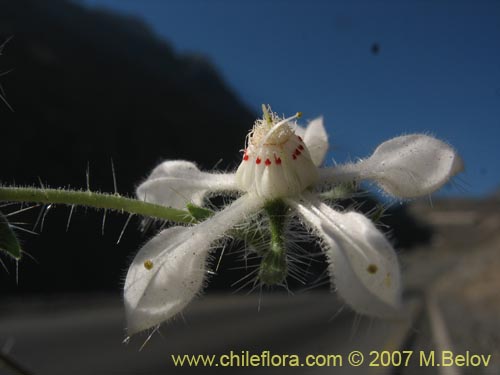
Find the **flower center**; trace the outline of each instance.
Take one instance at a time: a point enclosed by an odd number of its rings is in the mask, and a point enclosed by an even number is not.
[[[297,126],[294,120],[300,117],[300,113],[288,118],[281,118],[263,105],[263,118],[257,120],[247,138],[247,146],[244,151],[243,160],[236,173],[236,179],[239,186],[242,190],[255,193],[267,199],[271,199],[297,195],[316,182],[318,178],[318,171],[312,161],[306,146],[301,137],[295,134],[293,129]]]
[[[249,142],[252,147],[257,148],[263,145],[269,146],[270,145],[274,145],[274,146],[283,144],[288,141],[290,137],[294,135],[294,133],[288,124],[284,123],[277,127],[277,125],[281,123],[280,119],[270,120],[270,121],[265,118],[257,120],[250,134]],[[297,115],[289,119],[284,120],[286,121],[299,116]]]

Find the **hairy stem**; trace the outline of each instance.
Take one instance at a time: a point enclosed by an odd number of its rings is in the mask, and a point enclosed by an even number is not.
[[[79,191],[73,190],[18,187],[0,187],[0,201],[19,202],[29,202],[47,204],[60,204],[86,206],[101,209],[108,209],[160,219],[167,220],[179,223],[191,223],[196,222],[189,212],[133,199],[114,194],[100,193],[88,191]]]
[[[284,234],[289,210],[288,206],[282,200],[278,199],[266,203],[265,208],[266,213],[269,215],[270,245],[269,249],[262,259],[259,271],[259,278],[265,285],[274,285],[283,283],[287,276],[288,272],[285,243],[285,238]]]

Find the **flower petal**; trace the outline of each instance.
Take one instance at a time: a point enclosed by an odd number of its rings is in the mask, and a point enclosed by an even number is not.
[[[327,133],[324,127],[323,121],[323,117],[318,117],[310,122],[307,127],[304,136],[304,141],[308,149],[310,154],[313,161],[316,166],[320,166],[323,162],[329,146]]]
[[[192,227],[172,227],[161,232],[147,243],[137,254],[128,271],[125,283],[124,296],[127,319],[128,331],[130,335],[155,326],[172,317],[183,309],[202,289],[205,277],[205,267],[211,244],[244,218],[258,210],[264,203],[259,199],[249,194],[238,199],[225,209],[217,213],[209,219]]]
[[[205,276],[205,265],[208,254],[209,245],[195,251],[190,251],[185,247],[181,247],[182,243],[188,240],[190,227],[172,227],[161,232],[144,246],[136,256],[128,271],[125,286],[125,302],[128,326],[128,333],[131,335],[156,325],[180,312],[202,289]]]
[[[194,163],[182,160],[164,161],[154,169],[146,181],[145,181],[138,187],[136,192],[139,199],[149,202],[180,209],[185,209],[187,203],[191,202],[197,205],[202,205],[204,196],[208,192],[237,190],[234,178],[234,174],[213,174],[200,171]]]
[[[314,164],[319,167],[323,162],[329,146],[328,137],[327,133],[324,127],[323,121],[323,117],[319,117],[309,122],[306,128],[298,126],[293,130],[297,135],[302,137],[309,151],[312,160]]]
[[[355,311],[364,314],[381,317],[388,317],[396,315],[400,306],[401,290],[399,268],[395,252],[392,247],[382,233],[378,231],[371,221],[361,214],[353,212],[341,213],[334,210],[325,204],[317,202],[290,202],[298,211],[303,218],[320,236],[324,241],[326,247],[325,251],[330,264],[329,271],[338,293]]]
[[[464,169],[463,161],[453,148],[447,144],[435,138],[421,134],[414,134],[394,138],[381,144],[370,157],[355,164],[348,164],[326,169],[321,172],[322,178],[333,182],[351,180],[372,179],[389,194],[397,197],[406,198],[416,197],[428,194],[440,188],[455,175]]]

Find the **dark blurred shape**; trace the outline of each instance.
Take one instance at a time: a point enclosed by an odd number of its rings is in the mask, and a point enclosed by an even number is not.
[[[169,45],[152,33],[147,25],[135,18],[87,8],[64,0],[44,1],[27,0],[11,1],[0,0],[0,43],[14,36],[4,48],[0,61],[0,71],[14,70],[1,78],[6,97],[14,112],[2,104],[0,110],[2,129],[0,182],[4,184],[39,185],[39,179],[47,186],[69,186],[86,189],[86,167],[90,165],[90,186],[92,190],[113,191],[111,158],[116,168],[119,193],[131,195],[135,186],[162,159],[185,159],[199,162],[201,168],[210,168],[222,158],[221,168],[234,167],[248,130],[253,124],[254,116],[230,90],[207,59],[199,56],[180,56],[174,53]],[[56,291],[119,289],[128,262],[145,238],[138,235],[136,220],[131,220],[120,245],[115,244],[127,217],[108,214],[103,238],[100,233],[103,214],[76,208],[68,232],[64,232],[70,208],[56,207],[49,211],[40,237],[22,233],[23,248],[37,260],[38,264],[27,258],[20,264],[20,286],[15,286],[15,276],[1,272],[1,290],[24,291]],[[14,217],[14,221],[36,222],[36,214],[26,217]]]
[[[380,45],[377,43],[373,43],[371,47],[371,53],[374,55],[378,55],[380,51]]]
[[[26,301],[5,301],[0,326],[2,337],[14,337],[16,341],[9,356],[37,375],[85,375],[89,374],[108,375],[219,374],[223,373],[240,374],[283,374],[298,373],[284,362],[268,371],[272,366],[245,365],[242,361],[236,362],[226,371],[219,366],[174,366],[171,355],[182,354],[211,354],[236,356],[246,353],[259,355],[267,350],[272,356],[285,353],[300,356],[302,363],[309,354],[341,354],[345,359],[351,349],[367,353],[374,348],[384,348],[389,338],[392,346],[398,349],[408,330],[413,330],[413,317],[417,311],[413,302],[403,318],[391,321],[353,316],[334,295],[325,291],[320,293],[300,293],[291,298],[284,293],[245,295],[214,294],[197,299],[183,312],[183,319],[174,319],[163,325],[140,352],[139,348],[146,340],[147,334],[134,335],[128,345],[123,345],[125,321],[121,301],[115,295],[75,296],[57,300],[53,299]],[[352,367],[344,364],[340,372],[331,372],[331,366],[315,367],[313,374],[325,374],[360,375],[375,374],[364,367]],[[390,374],[390,368],[377,374]],[[353,334],[353,322],[357,323]]]
[[[5,98],[5,92],[0,82],[0,102],[12,111],[13,111],[13,109]],[[2,56],[3,50],[8,43],[12,38],[12,36],[10,36],[0,44],[0,56]],[[0,70],[0,77],[2,77],[6,75],[11,72],[9,70],[5,71]]]
[[[415,346],[433,342],[441,346],[435,349],[444,349],[444,344],[448,342],[455,352],[485,353],[492,355],[491,362],[485,373],[498,375],[500,368],[500,300],[499,295],[500,275],[498,271],[500,267],[500,200],[493,195],[482,199],[451,198],[435,200],[432,206],[426,201],[415,202],[411,207],[411,212],[417,215],[434,228],[435,233],[431,245],[404,254],[399,258],[405,271],[406,289],[423,292],[428,304],[432,303],[441,317],[431,325],[433,340],[426,338],[424,328],[416,324],[413,329],[419,333]],[[440,330],[433,328],[442,325]]]

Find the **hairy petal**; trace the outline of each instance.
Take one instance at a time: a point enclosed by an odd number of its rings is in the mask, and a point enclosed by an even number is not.
[[[306,223],[310,225],[324,241],[325,250],[329,263],[329,270],[332,281],[343,300],[356,311],[363,314],[381,317],[391,317],[396,316],[400,307],[401,291],[399,266],[395,252],[392,247],[382,233],[378,231],[371,221],[361,214],[353,212],[341,213],[320,202],[303,200],[288,202],[295,207]]]
[[[201,291],[205,278],[205,265],[212,243],[247,216],[257,211],[264,203],[259,199],[249,194],[238,199],[225,209],[203,222],[191,227],[172,227],[161,232],[147,243],[143,247],[137,254],[128,271],[125,283],[124,294],[128,331],[130,335],[155,326],[169,319],[179,312]]]
[[[136,192],[138,199],[179,209],[185,209],[187,203],[193,203],[197,205],[202,205],[205,194],[209,192],[230,191],[237,190],[234,177],[234,174],[215,174],[200,171],[194,163],[181,160],[164,161],[155,168],[147,179],[137,188]]]
[[[314,164],[319,167],[323,162],[329,146],[328,136],[323,123],[323,117],[318,117],[310,122],[305,129],[297,126],[295,130],[296,134],[302,137],[309,151],[312,160]]]
[[[454,176],[464,169],[463,161],[453,148],[447,144],[433,137],[421,134],[414,134],[393,138],[379,145],[372,156],[355,164],[348,164],[326,169],[320,172],[323,181],[338,182],[368,179],[375,181],[385,192],[396,197],[407,198],[417,197],[431,193],[440,188]]]
[[[128,271],[126,279],[124,295],[127,319],[128,333],[131,335],[156,325],[180,312],[199,292],[202,288],[205,277],[205,265],[208,255],[209,243],[199,249],[190,249],[181,245],[189,239],[191,228],[187,227],[172,227],[161,232],[144,246],[136,256]],[[146,266],[152,267],[149,271]]]

